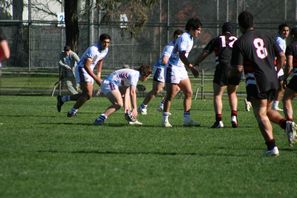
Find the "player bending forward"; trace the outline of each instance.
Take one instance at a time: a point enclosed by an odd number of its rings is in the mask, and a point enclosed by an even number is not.
[[[137,101],[136,88],[138,80],[145,81],[152,72],[150,66],[146,65],[142,65],[138,70],[130,69],[121,69],[115,71],[105,78],[101,86],[101,92],[109,99],[112,104],[95,120],[94,125],[102,125],[105,121],[110,115],[118,110],[125,105],[125,112],[126,110],[125,117],[127,121],[128,121],[130,125],[142,125],[142,123],[137,120]],[[127,111],[129,107],[131,101],[131,110]]]

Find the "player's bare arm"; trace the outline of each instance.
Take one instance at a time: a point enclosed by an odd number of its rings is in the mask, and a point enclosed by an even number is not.
[[[278,72],[282,67],[283,69],[284,64],[285,66],[286,58],[284,52],[280,52],[277,56],[276,64],[277,70]]]
[[[162,64],[167,65],[170,57],[169,56],[165,56],[165,54],[162,58]]]
[[[138,114],[137,109],[137,101],[136,88],[135,86],[131,86],[130,89],[131,102],[132,114],[134,117],[137,117]]]
[[[91,58],[87,58],[85,64],[84,63],[84,68],[86,71],[96,82],[97,83],[100,85],[99,82],[100,82],[98,78],[94,73],[91,68],[91,66],[90,66],[93,60]]]
[[[96,66],[97,68],[97,74],[98,82],[96,81],[98,84],[99,85],[101,85],[102,81],[101,76],[102,73],[103,59],[99,61],[98,62]]]

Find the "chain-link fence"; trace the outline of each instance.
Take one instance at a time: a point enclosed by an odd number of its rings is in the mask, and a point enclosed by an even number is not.
[[[121,26],[121,20],[115,19],[111,24],[99,25],[100,18],[102,15],[102,10],[95,10],[92,15],[93,20],[80,19],[79,27],[80,31],[78,55],[81,55],[86,48],[92,43],[96,42],[99,35],[104,32],[110,34],[112,38],[112,44],[110,48],[110,52],[105,62],[106,67],[116,68],[125,65],[135,66],[144,63],[153,65],[158,57],[164,45],[169,41],[174,30],[178,28],[183,30],[187,19],[193,16],[199,16],[203,24],[203,31],[199,39],[195,41],[195,44],[190,57],[192,57],[200,51],[207,43],[211,38],[219,34],[221,25],[226,21],[236,22],[238,14],[243,10],[248,10],[254,14],[256,28],[275,34],[280,23],[286,21],[291,25],[295,25],[296,18],[297,0],[234,0],[160,0],[152,9],[149,19],[142,32],[134,37]],[[9,40],[11,48],[11,57],[9,61],[5,63],[5,67],[21,67],[28,68],[29,70],[37,68],[57,68],[58,54],[62,50],[65,43],[65,27],[58,25],[57,21],[27,20],[23,21],[1,20],[0,24]],[[206,60],[202,66],[207,70],[212,70],[214,67],[214,61],[212,56]]]

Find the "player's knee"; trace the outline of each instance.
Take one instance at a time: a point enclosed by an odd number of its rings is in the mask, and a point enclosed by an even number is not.
[[[186,91],[188,92],[184,92],[185,97],[188,98],[192,97],[193,93],[192,91]]]
[[[116,103],[118,109],[122,108],[124,105],[122,101],[118,101],[120,102]]]

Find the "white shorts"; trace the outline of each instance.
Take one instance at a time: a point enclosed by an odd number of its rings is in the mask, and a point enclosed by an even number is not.
[[[119,88],[117,84],[113,83],[113,82],[108,80],[104,80],[102,83],[100,89],[101,87],[101,92],[105,95],[109,93],[114,90],[118,90]]]
[[[164,83],[165,81],[165,68],[163,67],[154,66],[153,69],[153,80],[159,82]]]
[[[189,78],[188,75],[187,70],[183,67],[168,65],[166,68],[165,73],[166,79],[166,83],[177,84],[181,83],[179,82],[181,81]]]
[[[76,82],[80,84],[81,83],[92,83],[92,84],[94,83],[94,79],[86,72],[84,68],[80,67],[76,67],[75,70],[75,76]]]

